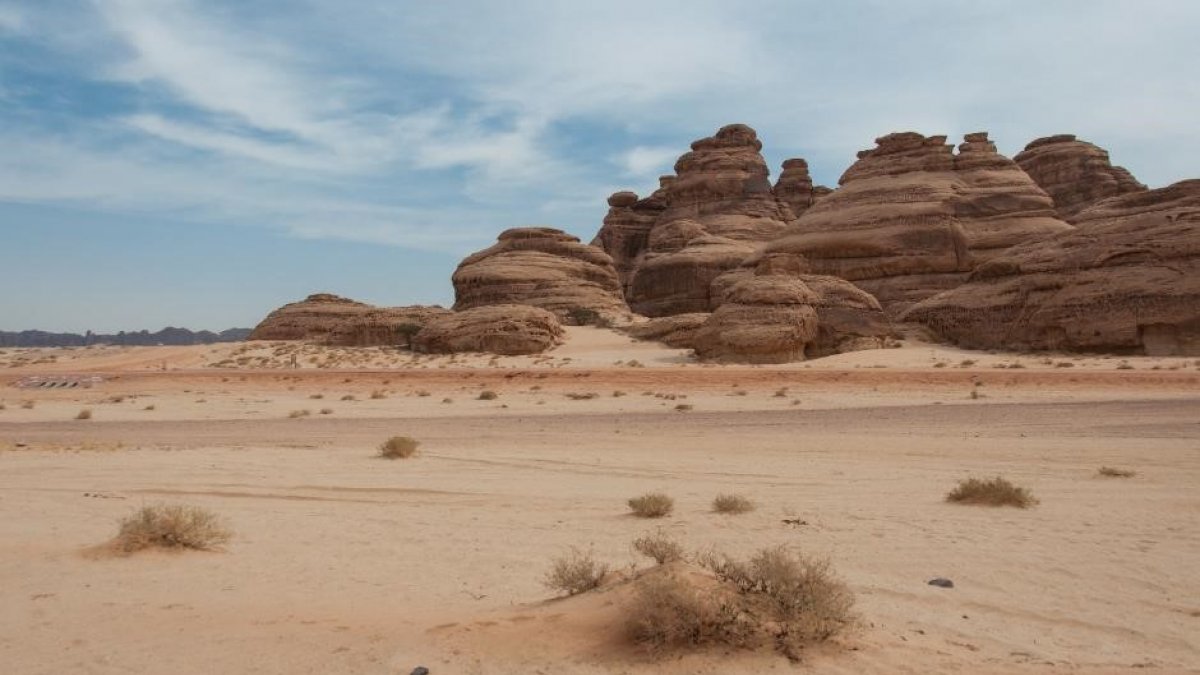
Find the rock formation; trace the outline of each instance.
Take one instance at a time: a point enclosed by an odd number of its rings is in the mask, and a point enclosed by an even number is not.
[[[648,321],[629,325],[625,330],[629,335],[638,339],[657,341],[672,347],[681,348],[692,348],[695,341],[695,334],[711,315],[705,311],[704,313],[691,313],[655,318]]]
[[[1072,223],[1080,211],[1106,198],[1123,194],[1146,191],[1147,187],[1139,182],[1123,167],[1111,165],[1107,151],[1091,143],[1077,139],[1074,135],[1064,134],[1036,139],[1028,144],[1023,151],[1015,156],[1014,161],[1053,199],[1059,218]]]
[[[765,246],[765,253],[794,253],[806,257],[813,273],[848,279],[875,296],[889,313],[897,314],[914,302],[960,284],[974,267],[1012,245],[1071,229],[1070,225],[1056,218],[1050,198],[1012,161],[1000,155],[985,133],[968,134],[956,153],[943,136],[926,137],[911,131],[879,137],[876,148],[860,152],[858,160],[841,176],[838,189],[818,201],[788,227],[787,234]]]
[[[469,256],[460,263],[452,278],[456,294],[455,311],[504,304],[521,304],[545,309],[565,320],[575,308],[589,309],[610,318],[627,314],[628,310],[622,298],[620,283],[611,257],[598,248],[580,243],[577,238],[554,228],[513,228],[502,233],[494,246]]]
[[[436,306],[419,306],[380,308],[328,293],[316,293],[302,301],[288,304],[270,313],[251,333],[247,340],[307,340],[336,346],[394,346],[407,344],[409,336],[432,317],[449,313],[447,309]]]
[[[782,165],[782,171],[773,189],[773,193],[778,199],[789,207],[791,214],[791,220],[801,216],[819,198],[833,191],[829,188],[822,186],[814,186],[810,175],[807,161],[800,158],[792,158],[784,161]]]
[[[883,347],[893,331],[890,322],[875,298],[845,280],[829,276],[808,274],[807,262],[795,255],[775,254],[762,258],[754,268],[744,268],[726,273],[714,281],[713,297],[722,299],[710,317],[694,336],[693,345],[699,357],[712,360],[763,363],[788,362],[843,352]]]
[[[712,137],[700,139],[675,163],[675,178],[664,182],[660,192],[664,204],[649,232],[644,253],[627,288],[626,298],[632,310],[647,316],[662,316],[707,310],[707,290],[710,282],[722,272],[737,266],[758,245],[779,235],[792,217],[791,209],[773,193],[755,130],[736,123],[722,128]]]
[[[1077,230],[1014,247],[977,268],[967,284],[930,298],[911,308],[902,318],[924,324],[948,340],[969,348],[1043,349],[1145,353],[1152,355],[1200,355],[1200,180],[1190,180],[1157,190],[1128,193],[1105,200],[1077,214]]]
[[[414,352],[433,353],[484,352],[504,355],[519,355],[539,353],[558,344],[564,332],[555,314],[550,311],[522,304],[501,304],[478,307],[451,313],[433,318],[413,338],[412,345]]]
[[[615,193],[609,197],[608,202],[610,208],[596,237],[591,243],[607,252],[612,258],[621,284],[623,296],[628,294],[634,272],[648,246],[650,230],[666,206],[665,191],[673,177],[665,176],[660,179],[660,188],[645,199],[639,199],[636,193],[625,191]]]

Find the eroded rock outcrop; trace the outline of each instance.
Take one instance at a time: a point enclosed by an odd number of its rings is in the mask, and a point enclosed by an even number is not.
[[[890,321],[875,298],[846,280],[830,276],[809,274],[806,260],[786,253],[764,256],[753,268],[743,268],[726,273],[714,281],[713,297],[722,299],[710,317],[695,335],[692,344],[701,358],[723,361],[762,363],[787,362],[851,351],[884,347],[893,330]]]
[[[756,132],[746,125],[736,124],[723,127],[712,137],[700,139],[675,164],[676,177],[664,183],[661,190],[665,204],[649,233],[645,252],[636,268],[626,296],[632,310],[647,316],[662,316],[707,310],[708,284],[719,274],[738,265],[757,246],[778,236],[792,217],[791,209],[774,193]]]
[[[967,134],[956,155],[944,136],[927,137],[911,131],[879,137],[876,148],[860,152],[858,160],[841,176],[839,189],[819,200],[792,224],[785,235],[765,246],[765,253],[793,253],[806,257],[813,273],[848,279],[877,298],[886,310],[895,315],[915,302],[962,283],[972,269],[1012,245],[1071,229],[1070,225],[1056,218],[1051,200],[1015,163],[999,154],[984,132]]]
[[[597,235],[591,244],[602,249],[611,256],[621,284],[623,296],[628,294],[634,272],[648,247],[650,230],[666,206],[665,189],[674,177],[663,176],[660,180],[660,188],[645,199],[639,199],[636,193],[625,191],[615,193],[608,198],[609,210]]]
[[[695,342],[695,334],[710,316],[710,312],[682,314],[656,318],[640,323],[631,324],[624,330],[631,336],[638,339],[657,341],[672,347],[681,348],[692,348]]]
[[[565,333],[554,312],[522,304],[499,304],[479,307],[458,311],[431,319],[413,338],[412,347],[415,352],[431,353],[483,352],[504,355],[522,355],[539,353],[559,344]]]
[[[602,316],[614,318],[628,313],[612,258],[599,248],[583,244],[575,237],[554,228],[513,228],[502,233],[494,246],[469,256],[460,263],[452,278],[456,296],[455,311],[504,304],[520,304],[546,309],[564,320],[577,308],[592,310]]]
[[[773,189],[774,196],[789,207],[791,216],[788,220],[795,219],[804,213],[817,199],[832,192],[830,188],[823,186],[814,186],[810,175],[807,161],[801,158],[792,158],[784,161],[782,165],[782,171]]]
[[[924,324],[948,340],[970,348],[1131,352],[1155,355],[1200,355],[1200,180],[1190,180],[1157,190],[1130,193],[1105,200],[1077,214],[1078,229],[1043,240],[1019,245],[977,268],[966,285],[930,298],[911,308],[902,318]]]
[[[302,301],[288,304],[270,313],[252,332],[248,340],[304,340],[338,346],[399,346],[408,344],[410,336],[432,317],[448,314],[450,310],[437,306],[414,306],[381,308],[328,293],[316,293]]]
[[[1123,167],[1112,165],[1107,151],[1091,143],[1077,139],[1074,135],[1064,134],[1036,139],[1028,144],[1023,151],[1015,156],[1014,160],[1053,200],[1059,217],[1072,223],[1080,211],[1109,197],[1136,192],[1145,192],[1148,188]]]

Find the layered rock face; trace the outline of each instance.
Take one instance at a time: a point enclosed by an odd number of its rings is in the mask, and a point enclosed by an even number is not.
[[[413,338],[412,347],[415,352],[432,353],[483,352],[505,355],[522,355],[539,353],[559,344],[565,333],[555,314],[547,310],[521,304],[501,304],[473,308],[451,313],[431,319]]]
[[[388,308],[371,308],[360,314],[353,315],[338,323],[327,335],[324,341],[329,345],[358,347],[396,345],[408,345],[413,335],[422,327],[434,318],[450,314],[450,310],[437,306],[408,306]]]
[[[829,188],[822,186],[814,186],[810,175],[807,161],[801,158],[792,158],[784,161],[782,165],[782,171],[773,189],[773,194],[789,208],[791,217],[787,220],[792,220],[801,215],[817,200],[833,191]]]
[[[924,324],[948,340],[970,348],[1041,349],[1145,353],[1152,355],[1200,355],[1200,180],[1190,180],[1157,190],[1130,193],[1105,200],[1077,214],[1078,230],[1017,246],[979,267],[965,285],[930,298],[911,308],[902,318]]]
[[[1053,199],[1059,218],[1073,223],[1079,212],[1102,200],[1123,194],[1147,191],[1147,187],[1135,179],[1133,175],[1123,167],[1112,165],[1107,151],[1091,143],[1077,139],[1075,135],[1063,134],[1036,139],[1028,144],[1023,151],[1015,156],[1014,161]]]
[[[546,309],[565,319],[574,308],[586,308],[610,318],[627,314],[628,310],[622,298],[620,283],[611,257],[598,248],[580,243],[578,238],[550,228],[517,228],[502,232],[496,245],[467,257],[461,262],[452,278],[456,294],[455,311],[504,304],[520,304]]]
[[[890,134],[876,140],[877,148],[860,152],[858,160],[841,176],[839,189],[819,200],[792,224],[784,236],[766,245],[765,253],[790,253],[805,256],[813,273],[848,279],[875,296],[889,313],[897,314],[915,302],[961,283],[973,268],[1012,245],[1071,229],[1070,225],[1056,218],[1051,200],[1015,163],[999,154],[984,132],[966,135],[956,154],[943,135],[928,137],[912,132]]]
[[[710,316],[708,312],[682,314],[656,318],[642,323],[632,324],[625,329],[629,335],[638,339],[657,341],[672,347],[681,348],[693,348],[696,333]]]
[[[721,302],[693,338],[693,346],[700,357],[713,360],[758,363],[788,362],[843,352],[884,347],[893,330],[890,321],[875,298],[845,280],[829,276],[808,274],[807,262],[795,255],[776,254],[764,257],[755,267],[731,271],[714,281],[714,298],[721,297]]]
[[[597,235],[591,244],[602,249],[612,257],[621,285],[623,295],[628,295],[634,273],[648,247],[650,230],[666,206],[665,190],[674,177],[663,176],[660,180],[660,188],[647,198],[639,199],[636,193],[625,191],[615,193],[608,198],[609,210]]]
[[[632,310],[647,316],[662,316],[706,310],[708,284],[722,272],[737,266],[757,245],[778,236],[792,217],[791,208],[777,197],[769,181],[768,172],[755,131],[748,126],[738,124],[722,127],[715,136],[694,141],[691,151],[680,157],[675,166],[676,177],[664,183],[661,192],[665,205],[650,230],[644,254],[633,275],[626,297]]]
[[[253,331],[248,340],[307,340],[335,346],[392,346],[408,344],[410,336],[431,318],[450,313],[447,309],[436,306],[417,306],[381,308],[327,293],[309,295],[304,301],[288,304],[270,313]]]

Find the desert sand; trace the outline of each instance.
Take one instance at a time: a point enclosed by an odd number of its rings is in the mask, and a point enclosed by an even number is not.
[[[694,363],[687,354],[594,328],[569,328],[567,343],[540,357],[420,356],[389,349],[337,349],[285,342],[176,347],[0,350],[0,663],[5,673],[407,673],[422,664],[434,673],[1035,673],[1200,672],[1200,361],[1180,358],[1064,356],[969,352],[908,339],[902,348],[858,352],[783,366],[713,366]],[[793,663],[770,651],[705,650],[655,659],[624,640],[620,625],[624,600],[619,585],[561,600],[540,583],[553,558],[579,546],[618,569],[650,565],[630,549],[631,539],[660,525],[694,550],[714,548],[739,554],[778,544],[827,558],[857,596],[855,629]],[[226,517],[235,537],[220,551],[111,554],[103,548],[121,518],[143,504],[194,503]],[[1031,490],[1041,503],[1028,510],[952,505],[942,497],[962,477],[1002,475]],[[675,514],[655,522],[629,516],[624,500],[654,489],[676,498]],[[391,435],[410,435],[423,443],[418,457],[390,462],[373,457],[376,446]],[[717,515],[708,506],[718,492],[744,493],[759,507],[748,515]],[[1097,477],[1103,464],[1135,470],[1131,479]],[[71,388],[30,386],[39,378],[90,384]],[[934,577],[950,577],[953,590],[926,585]]]

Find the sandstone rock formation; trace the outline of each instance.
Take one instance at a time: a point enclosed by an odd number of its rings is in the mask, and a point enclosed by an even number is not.
[[[408,307],[370,308],[364,312],[348,316],[337,324],[327,335],[323,341],[330,345],[359,347],[408,345],[413,335],[433,318],[449,314],[450,310],[437,306],[406,306]]]
[[[911,308],[902,318],[924,324],[948,340],[971,348],[1042,349],[1144,353],[1154,355],[1200,355],[1200,180],[1190,180],[1157,190],[1127,193],[1101,202],[1077,214],[1077,230],[1015,247],[977,268],[966,285],[930,298]]]
[[[696,332],[710,318],[710,313],[691,313],[655,318],[648,321],[629,325],[625,330],[629,335],[638,339],[657,341],[672,347],[681,348],[690,348],[694,346]]]
[[[744,268],[726,273],[714,281],[713,297],[722,299],[711,316],[694,336],[693,345],[701,359],[758,363],[786,362],[851,351],[884,347],[893,330],[890,321],[875,298],[845,280],[829,276],[808,274],[807,262],[795,255],[776,254],[763,257],[753,268]]]
[[[558,344],[562,339],[564,332],[555,314],[547,310],[521,304],[500,304],[473,308],[447,314],[432,319],[413,338],[412,347],[415,352],[433,353],[485,352],[503,355],[519,355],[539,353]]]
[[[773,191],[756,133],[748,126],[736,124],[723,127],[713,137],[700,139],[675,164],[676,177],[663,183],[660,193],[664,204],[649,232],[644,253],[627,288],[626,300],[634,311],[647,316],[663,316],[707,310],[709,283],[722,272],[737,266],[759,244],[778,236],[792,217],[791,209]]]
[[[577,238],[554,228],[513,228],[502,233],[494,246],[469,256],[460,263],[452,278],[456,294],[455,311],[504,304],[521,304],[545,309],[565,320],[575,308],[590,309],[602,316],[613,318],[628,313],[612,258],[600,249],[580,243]]]
[[[1015,156],[1014,161],[1053,199],[1059,218],[1072,223],[1080,211],[1106,198],[1123,194],[1147,191],[1147,187],[1138,181],[1123,167],[1112,165],[1107,151],[1091,143],[1077,139],[1074,135],[1064,134],[1036,139],[1028,144],[1023,151]]]
[[[596,237],[591,243],[602,249],[612,257],[621,284],[623,296],[628,294],[634,272],[648,246],[650,230],[666,206],[665,190],[674,177],[665,176],[660,179],[660,188],[645,199],[639,199],[636,193],[625,191],[615,193],[609,197],[608,202],[610,208]]]
[[[800,158],[792,158],[784,161],[782,165],[782,171],[773,189],[773,193],[776,198],[788,206],[791,213],[789,220],[795,219],[804,213],[817,199],[830,193],[831,189],[824,186],[814,186],[810,175],[807,161]]]
[[[998,154],[985,133],[968,134],[956,153],[943,136],[926,137],[911,131],[879,137],[876,148],[860,152],[858,160],[841,176],[838,189],[818,201],[788,227],[787,234],[765,246],[765,253],[790,253],[804,255],[814,274],[830,275],[849,280],[876,297],[886,310],[895,315],[915,302],[961,283],[973,268],[1012,245],[1071,229],[1070,225],[1056,218],[1050,198],[1012,161]]]
[[[272,312],[255,328],[247,340],[307,340],[329,345],[346,346],[395,346],[408,344],[409,336],[432,317],[450,313],[447,309],[436,306],[419,306],[380,308],[328,293],[316,293],[302,301],[288,304]]]

